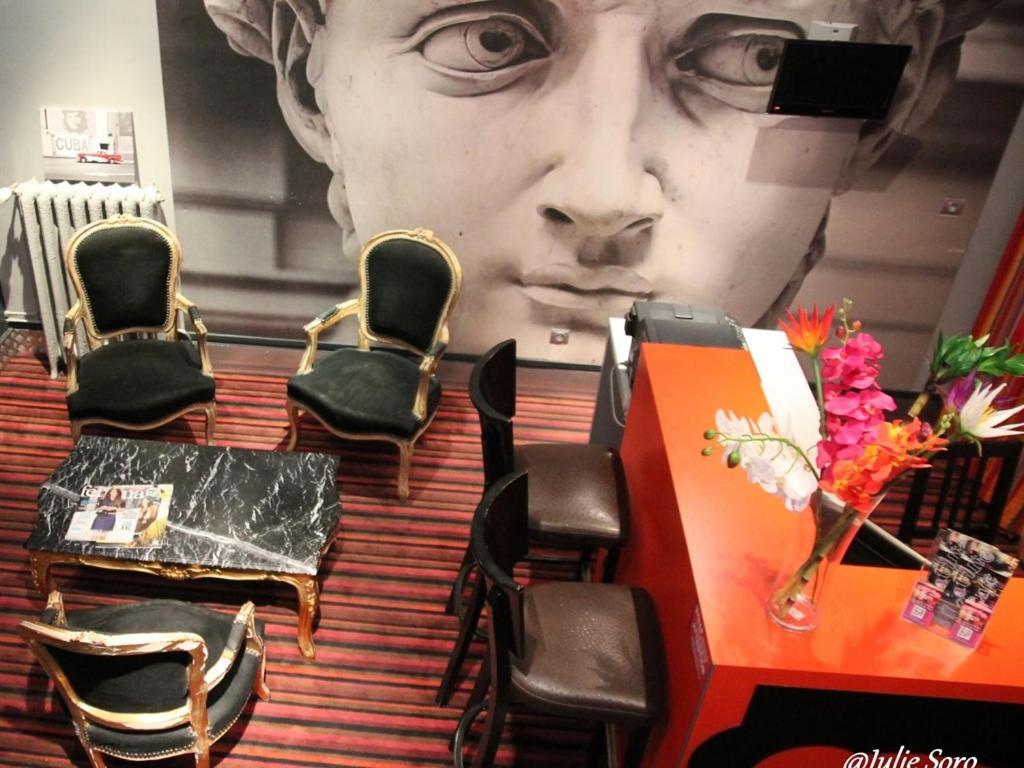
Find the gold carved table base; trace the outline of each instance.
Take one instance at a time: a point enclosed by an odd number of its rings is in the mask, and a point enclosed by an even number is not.
[[[237,581],[276,581],[291,585],[296,590],[299,603],[297,637],[298,645],[304,657],[311,659],[315,657],[315,648],[312,638],[313,623],[319,608],[319,587],[316,575],[294,574],[266,571],[233,570],[199,565],[179,565],[117,559],[94,555],[54,552],[30,551],[33,580],[36,588],[45,597],[56,588],[50,570],[53,565],[78,565],[113,570],[128,570],[152,574],[173,580],[214,578]],[[331,545],[329,540],[324,550]]]

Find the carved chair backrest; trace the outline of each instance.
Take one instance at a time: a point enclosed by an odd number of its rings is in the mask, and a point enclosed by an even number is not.
[[[101,340],[129,333],[166,333],[173,336],[175,328],[175,301],[180,279],[180,243],[167,227],[154,220],[124,215],[120,215],[88,225],[74,234],[67,247],[65,261],[82,308],[83,320],[91,347]]]
[[[87,719],[109,726],[142,730],[160,730],[178,724],[199,719],[205,719],[205,691],[201,690],[207,650],[201,636],[187,632],[138,633],[129,635],[113,635],[99,632],[75,630],[47,623],[45,614],[42,622],[21,622],[19,629],[26,642],[66,702],[73,718],[82,727]],[[126,710],[118,690],[124,690],[123,680],[127,675],[137,685],[144,684],[149,673],[165,683],[164,687],[146,687],[150,695],[145,709]],[[167,687],[166,680],[176,681]]]
[[[368,340],[388,342],[423,356],[446,334],[448,318],[461,289],[461,268],[452,250],[427,230],[398,230],[382,233],[368,241],[361,252],[359,269],[361,282],[360,331]]]

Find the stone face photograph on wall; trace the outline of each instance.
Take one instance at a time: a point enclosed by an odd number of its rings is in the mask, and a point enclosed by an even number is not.
[[[829,3],[763,2],[725,3],[636,0],[611,6],[586,0],[374,3],[304,0],[157,1],[177,227],[184,246],[202,242],[208,256],[183,276],[200,303],[221,306],[216,327],[244,335],[294,337],[318,309],[354,294],[359,245],[384,229],[430,227],[456,251],[464,270],[464,291],[452,321],[452,351],[478,353],[504,337],[516,336],[520,356],[590,364],[600,360],[608,316],[622,315],[637,298],[721,306],[743,325],[766,324],[794,300],[836,302],[848,295],[896,358],[922,359],[1024,96],[1024,2],[917,0]],[[912,52],[886,121],[768,115],[765,111],[785,40],[806,38],[813,21],[855,23],[857,42],[910,44]],[[887,364],[891,386],[911,388],[914,365]],[[958,217],[941,216],[945,196],[961,200]],[[551,346],[551,328],[569,329],[568,345]],[[220,301],[202,302],[203,290]]]

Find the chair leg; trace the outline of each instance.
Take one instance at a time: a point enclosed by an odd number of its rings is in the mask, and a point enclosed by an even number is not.
[[[466,614],[461,623],[459,633],[435,699],[436,704],[443,706],[449,701],[454,685],[455,679],[461,670],[470,646],[473,640],[485,599],[485,580],[477,574],[466,610]]]
[[[100,751],[83,744],[89,759],[92,768],[107,768],[107,764],[104,756]]]
[[[286,406],[289,419],[289,440],[287,446],[287,451],[293,451],[297,444],[300,433],[300,416],[299,409],[296,404],[289,400]]]
[[[206,423],[206,441],[207,445],[214,445],[214,437],[216,426],[216,403],[210,403],[205,407]]]
[[[477,675],[476,681],[468,699],[461,719],[458,726],[449,738],[448,747],[449,751],[454,751],[457,745],[459,748],[457,765],[461,765],[461,751],[464,740],[465,734],[471,726],[477,715],[484,709],[490,682],[489,658],[485,656]]]
[[[81,422],[76,420],[70,421],[71,436],[74,443],[78,442],[81,436],[82,426]]]
[[[580,554],[580,558],[578,562],[578,581],[591,581],[593,577],[594,564],[595,558],[595,551],[591,548],[587,547],[582,549]]]
[[[409,477],[414,447],[412,443],[399,443],[400,460],[398,486],[398,495],[401,500],[407,500],[409,493]]]
[[[490,661],[489,656],[485,656],[477,675],[473,688],[467,701],[467,706],[477,704],[485,700],[490,684],[491,677],[490,670]]]
[[[645,753],[650,732],[650,727],[641,727],[633,730],[629,735],[625,750],[622,764],[622,768],[639,768],[643,759]]]
[[[449,740],[449,750],[453,752],[453,762],[454,768],[464,768],[464,748],[466,736],[471,728],[473,723],[478,715],[486,706],[485,702],[478,702],[468,706],[460,718],[455,730]]]
[[[607,729],[608,726],[604,723],[598,723],[588,749],[587,764],[588,768],[608,768]]]
[[[195,753],[194,755],[196,768],[210,768],[210,763],[209,744],[205,748]]]
[[[454,582],[445,607],[445,614],[452,615],[455,613],[456,601],[461,599],[463,595],[457,594],[460,584],[465,582],[460,578],[473,561],[471,549],[467,546],[458,571],[458,575]]]
[[[260,660],[260,666],[255,677],[254,682],[253,689],[260,700],[267,701],[271,700],[271,693],[266,681],[266,652],[265,647]]]
[[[604,561],[602,575],[602,581],[605,583],[613,583],[617,568],[620,551],[618,547],[607,549]]]
[[[507,701],[502,701],[494,692],[487,702],[487,716],[483,731],[472,764],[472,768],[490,768],[493,764],[500,740],[508,707]]]

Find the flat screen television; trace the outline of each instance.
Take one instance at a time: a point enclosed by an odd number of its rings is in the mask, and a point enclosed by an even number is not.
[[[767,111],[773,114],[846,117],[870,119],[885,119],[911,51],[911,46],[807,40],[787,40],[784,46]]]

